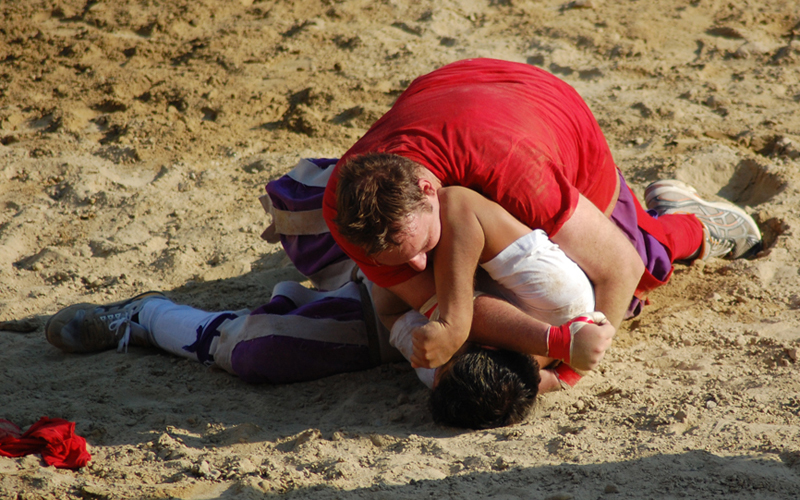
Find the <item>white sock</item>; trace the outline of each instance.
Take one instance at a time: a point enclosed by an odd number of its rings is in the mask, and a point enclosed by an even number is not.
[[[159,347],[173,354],[198,361],[196,353],[187,351],[185,347],[193,344],[197,341],[198,329],[204,328],[209,322],[220,314],[219,312],[208,312],[184,305],[179,305],[167,300],[148,300],[139,313],[139,324],[150,332],[149,339]]]

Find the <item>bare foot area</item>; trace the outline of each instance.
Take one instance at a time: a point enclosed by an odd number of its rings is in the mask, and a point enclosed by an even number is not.
[[[4,3],[0,37],[0,416],[26,428],[44,415],[75,421],[94,458],[79,472],[46,467],[39,457],[0,458],[0,497],[16,499],[97,498],[262,498],[280,494],[318,498],[416,498],[593,499],[602,498],[789,499],[800,492],[800,314],[800,239],[793,233],[800,224],[800,20],[796,1],[542,1],[522,0],[364,1],[153,0],[139,1],[34,0]],[[268,222],[257,200],[266,182],[281,176],[302,157],[339,157],[376,120],[415,77],[450,62],[471,57],[492,57],[537,65],[563,78],[582,94],[598,118],[621,169],[640,198],[648,182],[674,177],[694,185],[702,196],[732,200],[753,215],[764,233],[765,248],[755,259],[677,266],[672,282],[652,295],[643,315],[624,324],[600,370],[586,377],[571,391],[544,395],[525,424],[490,431],[464,432],[433,425],[427,407],[427,390],[404,363],[290,386],[250,386],[227,374],[153,350],[131,347],[127,354],[65,355],[47,343],[42,329],[49,315],[75,302],[105,303],[157,288],[177,301],[211,310],[251,308],[267,301],[275,282],[302,279],[280,248],[258,238]]]

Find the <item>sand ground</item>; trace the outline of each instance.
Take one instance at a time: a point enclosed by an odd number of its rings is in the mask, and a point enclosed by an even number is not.
[[[400,498],[595,499],[600,498],[787,499],[800,497],[799,259],[800,141],[800,8],[796,0],[574,0],[417,0],[240,0],[9,0],[0,2],[0,340],[0,416],[26,427],[44,415],[75,420],[95,459],[78,472],[47,468],[36,456],[0,460],[0,497],[13,499],[222,498]],[[672,284],[656,292],[642,317],[624,324],[601,368],[569,392],[545,395],[524,425],[468,433],[433,425],[426,409],[427,391],[402,364],[290,386],[249,386],[227,374],[151,350],[132,348],[128,354],[65,355],[46,343],[42,329],[47,317],[69,303],[114,301],[148,289],[162,289],[175,300],[211,310],[257,306],[266,301],[275,282],[301,278],[278,247],[258,239],[267,221],[256,199],[266,182],[283,174],[301,157],[341,155],[389,106],[414,77],[454,60],[481,56],[524,62],[546,68],[579,89],[599,119],[620,167],[639,196],[650,181],[675,177],[691,183],[705,196],[727,198],[746,208],[763,228],[766,248],[756,259],[677,266]]]

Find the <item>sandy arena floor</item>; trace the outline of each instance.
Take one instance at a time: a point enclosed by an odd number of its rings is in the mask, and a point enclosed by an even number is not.
[[[796,0],[579,0],[569,3],[550,0],[270,0],[23,0],[3,2],[0,16],[0,410],[0,416],[27,427],[44,415],[74,420],[95,458],[78,472],[44,467],[38,456],[0,460],[1,499],[265,498],[279,495],[317,499],[392,498],[599,499],[788,499],[800,497],[800,282],[798,278],[800,207],[800,13]],[[672,284],[655,293],[643,316],[624,325],[602,367],[569,392],[545,395],[524,425],[467,433],[434,425],[426,409],[427,391],[403,363],[292,386],[250,386],[227,374],[151,350],[132,348],[128,354],[64,355],[44,340],[45,319],[68,303],[114,301],[148,289],[161,289],[175,300],[211,310],[259,306],[277,281],[301,278],[280,249],[258,239],[267,222],[257,200],[266,182],[283,174],[301,157],[341,155],[392,103],[413,78],[454,60],[490,56],[542,66],[570,83],[584,96],[602,125],[619,166],[639,196],[650,181],[675,177],[692,183],[706,197],[721,196],[746,207],[763,228],[766,249],[754,260],[716,260],[676,269]]]

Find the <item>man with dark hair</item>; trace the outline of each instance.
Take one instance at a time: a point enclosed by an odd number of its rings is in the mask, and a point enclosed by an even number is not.
[[[595,288],[597,310],[603,312],[616,329],[624,318],[638,314],[648,293],[670,279],[673,261],[728,255],[734,259],[755,251],[760,245],[760,230],[748,213],[729,203],[713,203],[700,199],[691,187],[676,181],[657,181],[646,192],[647,205],[658,217],[645,212],[617,169],[600,128],[586,104],[569,85],[543,70],[528,65],[485,59],[458,61],[416,79],[381,119],[341,158],[326,187],[322,212],[333,236],[369,279],[384,290],[375,292],[378,304],[382,293],[393,294],[413,309],[418,309],[437,292],[433,268],[427,265],[428,254],[436,247],[442,229],[439,217],[414,203],[388,204],[391,210],[383,210],[384,199],[416,200],[419,192],[433,196],[442,187],[456,185],[474,189],[497,203],[530,229],[543,229],[588,276]],[[480,296],[475,301],[470,339],[530,354],[546,354],[548,330],[507,303]],[[444,337],[417,333],[413,342],[422,366],[439,366],[461,346]],[[403,185],[358,194],[362,186],[371,184],[361,176],[384,175],[380,168],[405,170]],[[593,369],[610,343],[608,338],[600,334],[581,340],[581,357],[590,361],[580,369]],[[411,168],[397,156],[416,164],[416,181],[408,172]],[[370,237],[384,242],[373,246]]]
[[[370,368],[366,345],[359,345],[357,333],[368,325],[355,314],[361,307],[352,297],[353,284],[337,292],[311,292],[295,283],[285,283],[276,287],[272,302],[252,313],[243,311],[209,312],[174,303],[158,292],[148,292],[125,301],[104,306],[77,304],[64,309],[49,319],[45,328],[48,341],[65,352],[84,353],[114,349],[121,343],[158,348],[179,356],[219,367],[251,383],[287,383],[311,380],[341,372]],[[515,353],[487,349],[470,343],[446,365],[435,370],[424,370],[423,381],[433,387],[430,402],[436,423],[458,427],[487,428],[508,425],[521,421],[534,403],[540,384],[538,365],[532,357]],[[247,323],[260,320],[274,328],[262,328],[262,337],[248,338]],[[320,344],[329,344],[336,339],[347,342],[330,349]],[[342,333],[355,333],[350,340],[342,339]],[[318,327],[312,331],[300,330],[314,324]],[[250,351],[243,358],[235,352]]]
[[[505,350],[491,350],[466,343],[466,349],[452,357],[448,363],[440,367],[430,398],[430,406],[434,421],[441,424],[476,429],[483,429],[511,425],[523,421],[535,403],[541,381],[538,362],[531,356]]]
[[[287,383],[314,379],[338,373],[367,369],[377,364],[401,360],[384,346],[395,345],[408,360],[413,349],[406,325],[415,320],[428,321],[422,314],[406,315],[392,327],[391,336],[378,330],[370,300],[369,284],[358,285],[351,272],[339,273],[340,264],[351,270],[353,261],[340,261],[325,234],[319,234],[318,223],[307,217],[314,204],[314,188],[326,182],[333,160],[302,160],[292,172],[266,186],[273,202],[281,208],[272,208],[274,233],[281,235],[285,250],[297,267],[307,272],[314,286],[332,291],[310,290],[292,281],[276,285],[271,302],[253,310],[211,312],[173,303],[159,292],[149,292],[110,305],[76,304],[61,310],[48,320],[45,330],[48,342],[66,352],[91,352],[111,349],[126,350],[129,344],[156,347],[179,356],[222,368],[248,382]],[[511,423],[523,418],[538,393],[562,387],[557,370],[542,370],[542,379],[529,363],[511,362],[513,355],[488,355],[453,356],[454,372],[445,367],[418,370],[421,380],[431,388],[435,379],[446,381],[435,397],[438,422],[456,426],[487,427]],[[555,288],[545,285],[542,291],[549,298],[544,307],[556,304],[565,307],[556,323],[593,308],[592,288],[581,271],[543,236],[537,239],[541,252],[548,255],[545,265],[534,266],[518,260],[494,260],[495,270],[509,265],[538,273],[539,280],[547,284],[567,275],[570,286]],[[500,209],[494,220],[505,219],[497,227],[522,226]],[[515,232],[530,233],[525,227],[517,227],[506,234],[515,239]],[[484,349],[470,344],[470,353],[482,353]],[[542,358],[543,366],[551,362]],[[302,228],[310,223],[308,232]]]

